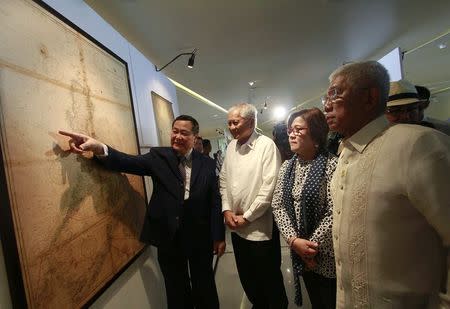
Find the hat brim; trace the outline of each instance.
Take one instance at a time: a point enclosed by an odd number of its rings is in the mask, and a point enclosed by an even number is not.
[[[400,99],[389,101],[387,103],[387,107],[396,106],[409,105],[407,104],[420,103],[425,101],[427,100],[422,100],[415,98],[402,98],[404,99]]]

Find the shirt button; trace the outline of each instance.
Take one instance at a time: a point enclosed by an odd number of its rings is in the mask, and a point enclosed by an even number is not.
[[[340,189],[343,190],[344,188],[343,184],[342,186],[341,184]]]
[[[338,235],[335,235],[335,240],[338,240]]]
[[[349,161],[348,160],[344,160],[346,161],[343,163],[348,164],[349,164]]]
[[[337,212],[338,216],[341,212],[340,209],[338,209]]]

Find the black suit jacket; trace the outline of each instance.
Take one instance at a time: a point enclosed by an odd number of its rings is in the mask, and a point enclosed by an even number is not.
[[[186,251],[193,252],[202,249],[211,250],[213,240],[224,240],[224,226],[221,208],[221,200],[216,178],[214,160],[209,158],[194,150],[192,152],[192,167],[190,183],[190,194],[188,200],[184,201],[184,186],[181,174],[178,167],[178,160],[174,150],[170,147],[153,147],[148,154],[134,156],[123,153],[110,147],[108,156],[100,160],[107,168],[126,173],[151,176],[153,183],[153,193],[147,209],[146,216],[140,238],[143,242],[158,246],[170,245],[177,232]]]

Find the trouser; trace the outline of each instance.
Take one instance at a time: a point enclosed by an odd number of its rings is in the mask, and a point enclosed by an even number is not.
[[[179,237],[176,237],[172,245],[158,248],[158,260],[165,282],[168,309],[218,309],[219,305],[218,296],[213,273],[212,262],[213,257],[212,250],[197,250],[186,256],[180,242]]]
[[[274,230],[271,240],[263,241],[250,241],[243,238],[233,232],[231,234],[237,268],[240,280],[244,290],[254,309],[280,309],[287,308],[288,302],[284,286],[282,274],[280,269],[281,263],[281,254],[279,233],[274,223]]]
[[[327,278],[321,275],[315,273],[311,271],[307,271],[303,274],[303,278],[313,309],[332,309],[336,308],[336,278]]]

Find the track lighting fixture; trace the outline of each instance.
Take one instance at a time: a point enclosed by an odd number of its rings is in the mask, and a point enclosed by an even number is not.
[[[193,68],[197,49],[195,49],[191,52],[185,53],[181,53],[176,56],[170,61],[159,69],[158,69],[156,65],[155,66],[155,70],[158,72],[162,71],[165,68],[181,56],[186,55],[191,55],[188,61],[188,65],[187,63],[188,68]]]

